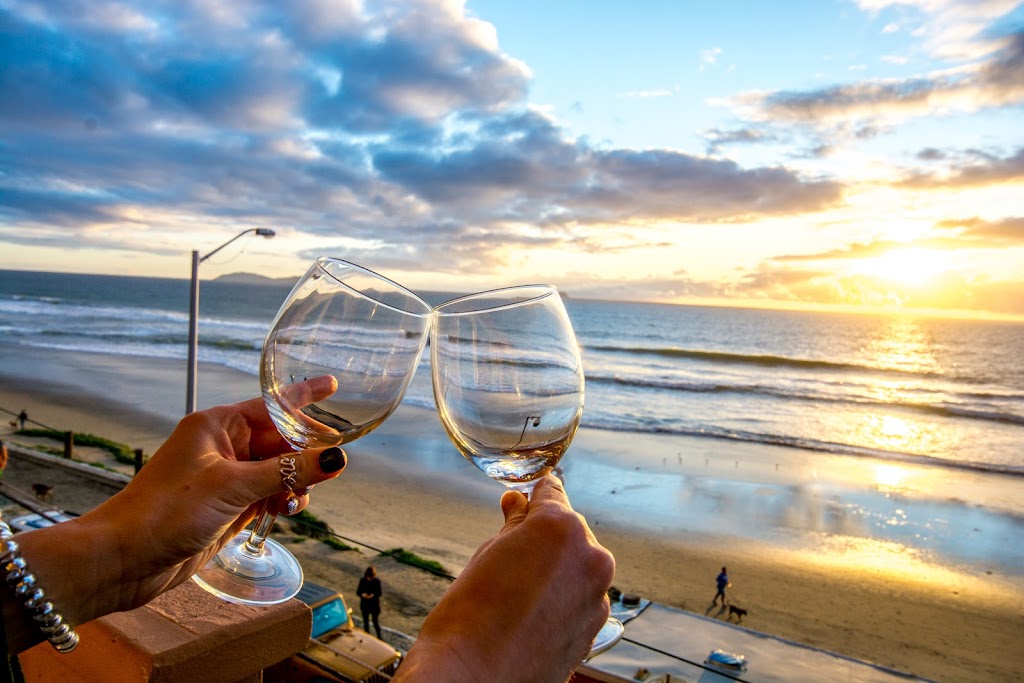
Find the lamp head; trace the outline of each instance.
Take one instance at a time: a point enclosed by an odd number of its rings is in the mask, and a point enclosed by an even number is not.
[[[274,230],[267,228],[255,228],[255,235],[270,238],[276,234]]]

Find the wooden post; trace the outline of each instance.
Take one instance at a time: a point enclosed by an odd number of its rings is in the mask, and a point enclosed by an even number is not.
[[[135,474],[138,474],[141,469],[143,465],[143,449],[137,448],[133,450],[134,456],[134,464]]]
[[[71,430],[64,433],[64,457],[68,459],[73,459],[74,443],[74,434]]]

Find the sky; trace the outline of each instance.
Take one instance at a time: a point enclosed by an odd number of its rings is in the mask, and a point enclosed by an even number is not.
[[[273,239],[246,234],[202,263],[203,280],[238,271],[295,278],[320,254],[346,258],[421,290],[465,291],[547,281],[576,297],[767,307],[914,312],[1024,318],[1024,3],[1006,0],[794,0],[780,3],[556,0],[302,0],[82,1],[0,0],[0,268],[189,278],[191,250],[206,254],[252,227],[271,227]]]

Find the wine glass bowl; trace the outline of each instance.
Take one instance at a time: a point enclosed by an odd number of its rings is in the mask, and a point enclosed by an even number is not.
[[[558,291],[550,285],[530,285],[489,291],[452,300],[435,308],[431,334],[431,367],[435,400],[444,429],[463,456],[487,475],[512,489],[530,493],[537,481],[555,468],[572,440],[583,414],[584,380],[581,357],[572,327]]]
[[[352,441],[376,428],[397,408],[415,372],[428,336],[432,308],[422,299],[393,281],[352,263],[322,256],[305,273],[282,304],[265,340],[261,356],[260,377],[263,397],[271,418],[281,435],[296,450],[336,446]],[[268,538],[276,517],[265,502],[252,530],[236,535],[193,578],[204,588],[228,601],[258,605],[280,603],[294,596],[302,586],[303,575],[300,564],[283,546]],[[313,391],[310,387],[316,383],[322,389],[326,380],[333,391]]]
[[[263,396],[271,417],[283,437],[296,449],[340,445],[354,440],[378,427],[396,408],[412,379],[426,340],[430,306],[406,289],[354,264],[336,259],[320,258],[290,294],[266,338],[261,359],[260,377]],[[311,404],[297,399],[287,390],[297,382],[329,374],[337,380],[337,390],[327,398]]]

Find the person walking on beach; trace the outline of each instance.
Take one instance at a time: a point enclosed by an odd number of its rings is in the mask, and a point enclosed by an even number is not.
[[[23,408],[17,417],[21,430],[24,430],[26,421],[27,421],[28,417],[26,412]]]
[[[373,566],[368,566],[360,580],[357,591],[360,597],[360,605],[363,621],[363,630],[369,633],[369,626],[372,619],[377,638],[381,638],[381,631],[379,623],[380,601],[382,594],[382,585],[380,580],[377,576]]]
[[[721,597],[723,606],[727,605],[725,593],[725,589],[731,585],[727,573],[727,569],[723,566],[720,573],[716,578],[716,583],[717,591],[713,600],[713,605],[717,604],[718,597]]]

